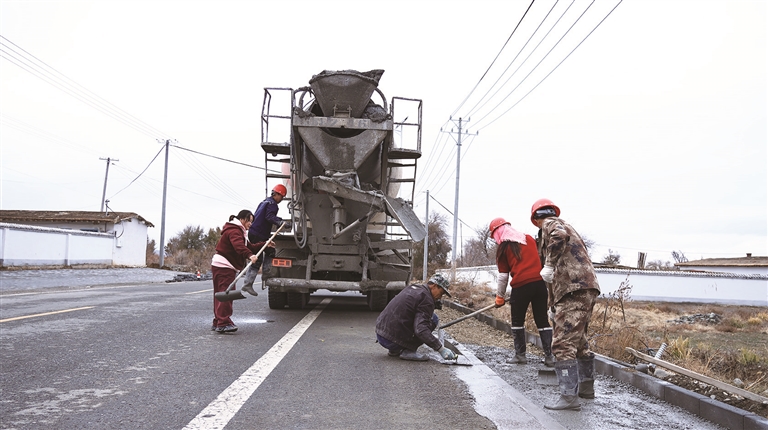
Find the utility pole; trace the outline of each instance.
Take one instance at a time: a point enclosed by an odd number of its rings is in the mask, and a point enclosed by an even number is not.
[[[166,139],[165,142],[165,162],[164,179],[163,190],[162,207],[160,240],[159,257],[159,265],[161,269],[164,265],[165,226],[166,212],[167,181],[168,174],[168,170],[169,148],[170,140]]]
[[[426,234],[424,239],[424,243],[423,262],[423,276],[422,278],[425,282],[428,278],[428,263],[427,265],[428,257],[428,248],[429,226],[429,189],[426,192],[427,197],[426,200],[426,223],[425,221],[426,229]]]
[[[115,161],[115,162],[120,160],[116,159],[112,159],[108,157],[106,158],[98,158],[101,160],[106,160],[106,170],[102,197],[101,202],[100,212],[104,212],[104,208],[106,195],[107,183],[109,168],[111,162]]]
[[[458,122],[457,156],[456,157],[456,183],[455,192],[454,219],[452,245],[452,273],[451,282],[455,282],[456,278],[456,266],[458,226],[459,220],[458,216],[459,198],[460,174],[461,147],[462,135],[462,126],[463,120],[459,117]],[[450,121],[454,121],[451,117]],[[453,128],[450,132],[453,133]],[[469,122],[469,118],[468,120],[465,122]]]

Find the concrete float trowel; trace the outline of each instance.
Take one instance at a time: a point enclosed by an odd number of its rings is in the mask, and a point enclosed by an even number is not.
[[[246,266],[230,284],[226,290],[214,294],[215,298],[216,299],[223,302],[237,300],[247,298],[240,291],[234,290],[234,288],[237,282],[249,269],[252,263],[250,260]],[[269,245],[278,233],[282,230],[285,225],[284,221],[255,255],[258,257]]]
[[[446,323],[439,326],[438,331],[438,336],[441,343],[456,354],[456,360],[443,360],[442,363],[455,365],[472,366],[468,359],[464,356],[456,346],[449,341],[444,341],[444,333],[443,329],[447,327],[467,319],[498,306],[496,304],[492,304],[481,309]],[[460,360],[461,357],[465,357],[461,361]]]

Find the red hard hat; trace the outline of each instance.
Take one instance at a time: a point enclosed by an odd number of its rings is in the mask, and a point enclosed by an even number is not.
[[[274,192],[278,193],[283,197],[285,197],[287,194],[287,190],[285,186],[281,184],[277,184],[272,190],[272,192]]]
[[[501,226],[505,224],[509,225],[511,224],[504,219],[505,218],[499,217],[492,220],[489,227],[490,231],[490,234],[493,235],[494,231]]]
[[[547,207],[554,209],[556,216],[559,217],[560,215],[560,210],[551,200],[544,198],[535,201],[531,209],[531,220],[534,225],[536,225],[534,218],[535,212],[540,209]]]

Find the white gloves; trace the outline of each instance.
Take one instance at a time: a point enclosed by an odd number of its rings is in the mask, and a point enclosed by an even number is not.
[[[546,283],[550,283],[553,281],[554,275],[554,270],[553,266],[545,265],[540,272],[540,274],[542,278]]]
[[[454,352],[449,349],[445,347],[442,347],[438,352],[444,360],[455,360],[457,357]]]
[[[548,309],[548,316],[551,321],[554,321],[555,319],[555,307],[553,306]]]

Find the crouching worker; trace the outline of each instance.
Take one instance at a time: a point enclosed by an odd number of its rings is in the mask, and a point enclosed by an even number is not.
[[[430,278],[427,284],[414,284],[407,287],[392,299],[378,317],[376,327],[377,341],[385,348],[389,349],[389,356],[398,357],[403,360],[422,361],[427,361],[429,356],[416,352],[420,345],[425,344],[439,352],[444,360],[455,360],[456,356],[453,351],[443,346],[439,339],[432,335],[433,330],[438,327],[438,317],[434,312],[436,303],[445,293],[450,297],[448,290],[449,282],[442,274],[437,273]]]

